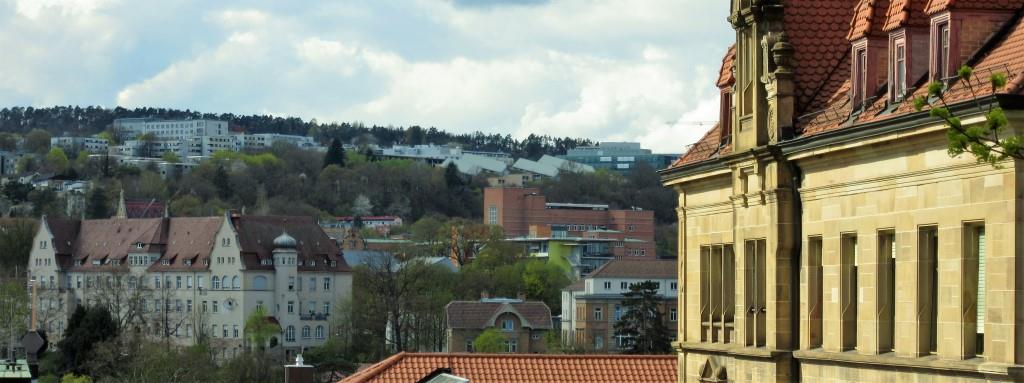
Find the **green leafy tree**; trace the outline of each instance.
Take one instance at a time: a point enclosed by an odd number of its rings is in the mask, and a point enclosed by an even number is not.
[[[164,161],[171,163],[180,163],[181,161],[180,157],[176,154],[174,152],[168,151],[163,154],[162,159]]]
[[[57,147],[50,149],[45,158],[45,162],[47,170],[60,174],[68,170],[69,164],[69,159],[62,149]]]
[[[980,103],[978,93],[980,89],[975,89],[973,68],[964,65],[958,71],[958,81],[971,93],[975,112],[984,116],[984,121],[976,124],[965,125],[960,117],[954,114],[946,102],[945,95],[948,86],[942,82],[933,82],[928,85],[927,96],[922,96],[913,100],[914,106],[919,111],[928,105],[930,115],[944,121],[947,126],[948,152],[950,156],[958,156],[964,153],[971,153],[978,161],[997,166],[999,162],[1010,158],[1017,159],[1024,159],[1024,136],[1007,131],[1008,120],[1002,108],[995,103],[984,106]],[[996,72],[989,75],[988,83],[991,93],[995,93],[1007,85],[1007,74]]]
[[[325,168],[331,165],[336,165],[343,168],[345,167],[345,162],[346,156],[345,151],[341,143],[338,139],[333,139],[325,156],[322,168]]]
[[[16,279],[12,278],[0,283],[0,323],[4,324],[0,329],[0,344],[3,350],[7,350],[8,343],[14,339],[18,339],[23,335],[26,330],[26,325],[30,309],[26,297],[28,293],[24,284],[24,279]],[[13,346],[20,346],[17,343]]]
[[[7,270],[13,273],[16,268],[23,268],[28,265],[30,252],[32,248],[37,225],[37,221],[32,219],[9,219],[0,221],[0,269]],[[0,277],[9,276],[14,275],[3,275],[4,273],[0,273]],[[8,323],[6,322],[0,321],[0,323]]]
[[[504,344],[505,337],[497,330],[493,328],[488,328],[479,335],[473,340],[473,347],[475,352],[486,353],[497,353],[505,351]]]
[[[663,315],[659,307],[661,298],[657,293],[659,285],[651,280],[631,285],[629,291],[624,293],[623,306],[624,313],[621,318],[614,326],[616,336],[621,336],[628,340],[624,352],[632,354],[667,354],[672,352],[669,332],[663,321]]]
[[[272,322],[262,306],[258,306],[246,319],[244,331],[247,338],[250,343],[250,347],[254,349],[262,349],[273,335],[280,332],[280,327]]]
[[[92,383],[93,381],[89,376],[81,375],[70,374],[66,374],[61,378],[60,383]]]
[[[0,150],[9,151],[15,151],[17,148],[17,138],[13,133],[2,132],[0,135]]]
[[[24,149],[37,154],[45,154],[50,148],[51,135],[47,131],[40,129],[33,129],[27,133],[24,138]]]

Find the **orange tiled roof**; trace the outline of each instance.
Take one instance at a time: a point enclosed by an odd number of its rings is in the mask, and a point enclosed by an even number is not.
[[[883,26],[889,6],[889,0],[861,0],[856,6],[853,19],[850,22],[850,27],[847,38],[850,41],[856,40],[865,37],[881,35]]]
[[[951,9],[968,9],[991,10],[1013,10],[1019,8],[1023,3],[1019,0],[929,0],[925,8],[925,13],[930,15]]]
[[[729,145],[723,146],[721,143],[720,125],[716,124],[712,129],[708,131],[705,135],[692,146],[677,160],[670,166],[670,168],[698,162],[718,157],[727,153],[723,152],[723,149],[730,149]]]
[[[924,13],[925,0],[892,0],[889,5],[886,15],[886,20],[883,27],[883,32],[889,32],[902,27],[923,27],[929,25],[929,19]]]
[[[848,64],[849,44],[846,39],[848,30],[836,26],[848,25],[857,0],[785,0],[783,11],[783,27],[794,50],[795,74],[795,81],[797,97],[796,114],[800,115],[823,108],[835,89],[841,86],[843,81],[848,74]]]
[[[734,43],[728,50],[725,56],[723,57],[718,80],[716,84],[720,89],[734,84],[735,78],[733,68],[736,52],[736,46]]]
[[[344,383],[405,383],[418,381],[441,368],[451,368],[451,374],[466,378],[475,383],[542,383],[547,382],[570,383],[675,382],[677,378],[677,357],[673,355],[654,356],[634,355],[554,355],[532,354],[480,354],[406,353],[402,352],[386,359],[339,382]]]

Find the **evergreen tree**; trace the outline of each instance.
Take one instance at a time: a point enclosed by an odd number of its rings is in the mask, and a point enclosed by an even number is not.
[[[624,294],[623,307],[625,311],[621,318],[614,326],[616,335],[624,337],[628,342],[624,352],[630,354],[667,354],[672,352],[669,333],[663,322],[663,315],[659,309],[658,283],[651,281],[631,285],[629,291]]]
[[[80,373],[85,373],[89,356],[96,345],[115,337],[118,332],[117,325],[108,310],[101,306],[78,306],[71,317],[65,330],[64,337],[58,344],[66,371]]]
[[[86,212],[87,219],[102,219],[110,217],[109,206],[105,189],[101,186],[97,185],[88,192]]]
[[[324,158],[323,167],[324,168],[331,165],[336,165],[340,167],[345,167],[345,153],[344,149],[342,145],[338,139],[333,139]]]

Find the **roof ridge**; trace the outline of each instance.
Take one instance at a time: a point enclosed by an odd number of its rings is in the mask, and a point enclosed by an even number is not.
[[[503,358],[526,359],[675,359],[679,356],[672,354],[659,355],[639,354],[544,354],[522,353],[476,353],[456,352],[452,353],[438,352],[402,352],[406,358],[411,357],[444,357],[477,358],[491,358],[496,357]],[[395,358],[393,356],[388,359]]]
[[[385,360],[378,362],[366,369],[355,373],[346,378],[345,381],[351,380],[351,383],[367,382],[374,377],[386,371],[406,357],[415,354],[402,351],[385,359]]]

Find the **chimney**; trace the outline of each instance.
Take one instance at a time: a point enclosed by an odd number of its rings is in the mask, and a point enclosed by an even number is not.
[[[303,355],[299,354],[296,357],[294,365],[285,365],[285,383],[314,383],[314,375],[315,369],[309,365],[304,365]]]
[[[480,292],[481,300],[490,298],[489,292],[486,290],[484,290]]]

